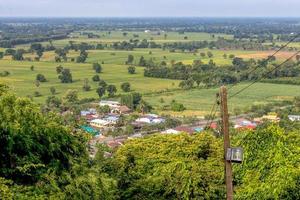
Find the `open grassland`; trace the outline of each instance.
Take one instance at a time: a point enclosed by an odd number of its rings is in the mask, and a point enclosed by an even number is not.
[[[40,103],[44,103],[46,98],[50,95],[50,87],[54,87],[59,97],[63,96],[68,89],[75,89],[79,91],[79,98],[97,98],[96,90],[98,84],[92,81],[92,77],[96,74],[92,68],[92,63],[98,62],[102,63],[103,71],[99,76],[109,84],[113,84],[117,86],[119,95],[121,92],[120,85],[124,82],[130,82],[133,91],[149,94],[144,98],[160,112],[167,113],[174,115],[201,116],[205,115],[209,113],[218,89],[195,89],[187,91],[181,90],[176,90],[180,81],[176,80],[149,78],[143,76],[144,67],[136,67],[136,74],[132,75],[128,74],[126,62],[129,55],[134,55],[133,65],[138,65],[141,55],[147,60],[151,58],[156,64],[164,61],[169,64],[173,61],[187,64],[191,64],[196,60],[200,60],[204,63],[208,63],[211,59],[219,66],[230,65],[233,60],[223,57],[223,54],[232,55],[246,59],[259,59],[266,58],[275,52],[269,51],[218,50],[200,49],[197,53],[183,52],[179,51],[171,52],[167,50],[157,49],[135,49],[132,51],[127,51],[108,49],[104,50],[89,50],[86,63],[80,64],[70,61],[80,55],[78,51],[71,51],[67,54],[68,59],[66,63],[54,63],[56,54],[52,51],[44,52],[40,62],[36,62],[22,61],[23,62],[12,61],[11,56],[5,56],[0,62],[0,73],[4,71],[10,72],[10,75],[6,77],[0,77],[0,81],[9,85],[15,93],[21,96],[32,96],[36,90],[41,93],[42,97],[33,97],[34,101]],[[92,32],[101,38],[90,38],[77,32],[71,35],[68,39],[51,41],[55,47],[64,47],[71,41],[78,43],[85,42],[91,44],[106,43],[110,44],[115,42],[133,39],[144,39],[151,40],[157,43],[175,42],[208,41],[216,40],[218,37],[233,38],[229,35],[200,33],[188,33],[180,34],[176,32],[161,32],[159,36],[156,32],[145,33],[144,31],[138,32],[128,32],[127,36],[122,35],[124,31],[114,31],[109,34],[108,32]],[[295,96],[299,96],[300,92],[300,87],[295,85],[283,85],[267,83],[260,83],[254,85],[245,92],[229,100],[229,107],[231,112],[236,108],[244,109],[254,104],[263,104],[280,100],[291,99]],[[70,84],[61,84],[56,71],[58,64],[71,70],[74,82]],[[188,109],[182,113],[174,113],[162,110],[162,105],[169,105],[173,99],[183,104]],[[38,88],[35,84],[36,74],[44,74],[48,82],[42,83]],[[279,52],[276,56],[279,61],[290,57],[294,52]],[[82,88],[84,79],[88,79],[92,89],[88,92],[84,92]],[[247,84],[242,82],[229,92],[233,93]],[[208,51],[212,52],[213,57],[201,57],[200,53],[207,53]],[[37,55],[29,53],[24,55],[24,57],[34,59]],[[20,45],[16,48],[29,48],[30,44],[25,45]],[[35,70],[31,71],[29,67],[33,65]],[[161,93],[161,91],[165,91],[169,88],[171,91]],[[43,45],[48,45],[50,42],[43,42]],[[300,43],[290,44],[293,45],[299,45]],[[139,35],[139,37],[134,37],[134,35]],[[6,49],[0,49],[1,52]]]
[[[231,54],[246,59],[254,58],[255,59],[259,59],[266,58],[274,52],[270,51],[253,51],[231,50],[216,50],[202,49],[196,53],[174,52],[170,52],[166,50],[158,49],[136,49],[132,51],[118,50],[88,50],[89,55],[86,62],[89,63],[99,62],[100,63],[124,65],[129,55],[134,55],[134,60],[133,64],[138,65],[141,56],[148,60],[148,59],[152,58],[154,62],[159,63],[164,61],[170,65],[171,61],[182,62],[186,64],[192,64],[194,60],[200,60],[204,63],[208,63],[211,59],[218,65],[228,65],[232,63],[232,60],[227,57],[226,59],[222,56],[226,53],[228,57]],[[41,61],[46,62],[54,62],[56,54],[52,51],[48,51],[43,54]],[[282,60],[287,58],[291,56],[294,52],[280,52],[277,56],[277,60]],[[79,52],[73,51],[74,50],[68,52],[68,62],[71,62],[71,58],[76,59],[77,56],[79,56]],[[208,56],[202,57],[200,55],[201,52],[206,53],[209,51],[212,52],[213,56],[212,58],[206,57]],[[36,57],[35,53],[29,53],[24,55],[25,58],[31,58],[32,61]],[[2,59],[7,60],[11,60],[11,56],[6,56]]]
[[[7,77],[1,77],[0,82],[7,83],[18,96],[33,96],[34,91],[38,91],[44,96],[38,97],[34,97],[34,101],[40,103],[44,103],[47,96],[50,96],[50,87],[55,87],[57,91],[57,96],[63,96],[68,89],[75,89],[79,91],[79,98],[85,98],[92,97],[97,98],[96,89],[98,84],[90,80],[95,73],[91,64],[62,63],[62,66],[71,70],[74,82],[70,84],[61,84],[56,71],[57,63],[47,62],[21,62],[2,60],[0,63],[0,71],[8,70],[11,74]],[[188,109],[182,113],[175,113],[163,111],[165,113],[169,113],[174,115],[201,116],[208,114],[214,101],[215,95],[218,91],[218,88],[212,89],[195,89],[187,91],[183,90],[178,90],[156,94],[156,92],[168,89],[174,89],[178,88],[179,81],[174,80],[150,78],[143,77],[143,68],[137,67],[137,73],[133,75],[127,74],[127,65],[109,64],[103,64],[103,73],[98,75],[109,84],[115,84],[121,93],[120,84],[124,82],[128,82],[132,84],[132,89],[137,92],[146,93],[155,92],[151,95],[146,95],[144,98],[160,112],[163,105],[169,105],[173,99],[183,104]],[[241,94],[229,100],[229,108],[231,112],[236,108],[244,109],[254,104],[263,104],[283,100],[290,100],[295,96],[299,96],[300,92],[300,87],[296,85],[275,84],[263,83],[257,83]],[[37,88],[35,82],[36,75],[40,73],[44,74],[48,81],[40,84]],[[82,91],[83,81],[85,78],[89,79],[92,90],[88,92]],[[236,86],[229,91],[229,95],[237,91],[248,84],[243,83]],[[29,70],[31,65],[36,66],[34,71]],[[164,103],[160,102],[162,98]]]
[[[168,112],[160,110],[163,105],[170,105],[171,101],[174,100],[178,102],[183,103],[187,110],[182,113],[169,112],[170,114],[175,115],[198,116],[202,116],[209,113],[212,106],[215,100],[216,94],[220,90],[217,88],[212,89],[196,89],[185,91],[181,91],[167,92],[163,94],[155,95],[155,94],[144,97],[147,101],[161,112],[168,113]],[[252,86],[244,92],[228,100],[228,104],[230,112],[237,108],[240,109],[244,109],[249,107],[255,104],[264,104],[278,101],[287,100],[292,100],[295,96],[299,96],[300,92],[300,87],[295,85],[272,84],[266,83],[257,83]],[[229,96],[233,94],[241,89],[247,85],[247,83],[241,83],[234,87],[229,91]],[[163,103],[161,103],[163,98]]]
[[[146,33],[143,31],[139,32],[113,31],[109,34],[109,32],[89,31],[85,31],[87,32],[95,34],[101,37],[99,38],[89,38],[85,35],[82,35],[78,32],[71,34],[69,38],[64,39],[60,40],[55,40],[52,42],[54,46],[59,47],[63,47],[70,43],[68,41],[73,41],[74,43],[78,43],[85,42],[89,44],[96,44],[100,43],[105,44],[109,44],[120,41],[128,41],[131,39],[136,39],[141,40],[145,39],[150,40],[157,43],[180,42],[203,41],[210,41],[217,40],[218,37],[230,38],[234,37],[232,35],[220,34],[214,34],[202,33],[193,33],[187,32],[183,34],[179,34],[178,32],[160,32],[160,35],[156,34],[159,32],[154,32]],[[31,45],[26,44],[24,45],[18,45],[17,48],[27,48]],[[49,42],[44,42],[41,44],[45,45],[50,44]],[[122,32],[126,32],[127,34],[125,37]],[[134,35],[138,35],[138,37],[134,37]],[[167,35],[165,38],[165,34]],[[183,38],[188,37],[185,39]]]
[[[20,96],[25,96],[29,95],[33,96],[34,91],[39,91],[43,96],[34,98],[35,101],[41,103],[45,102],[46,97],[51,95],[50,92],[50,87],[55,87],[58,93],[57,96],[63,96],[68,89],[75,89],[79,91],[80,98],[97,97],[96,90],[98,84],[92,81],[92,77],[96,74],[92,68],[92,64],[84,64],[64,63],[62,66],[71,70],[74,82],[69,84],[61,84],[56,71],[57,63],[45,62],[24,62],[8,61],[2,60],[0,63],[0,72],[5,70],[11,73],[8,77],[1,77],[0,82],[8,84],[12,89],[16,93]],[[128,74],[127,70],[127,66],[124,65],[108,64],[103,66],[103,73],[99,74],[100,78],[104,80],[109,84],[113,84],[117,86],[119,92],[121,92],[120,85],[124,82],[129,82],[132,86],[132,90],[144,93],[145,92],[152,92],[167,89],[172,89],[178,86],[179,81],[163,79],[147,78],[143,76],[143,68],[136,68],[137,73],[133,75]],[[46,76],[47,82],[41,83],[39,87],[36,87],[35,83],[36,75],[40,73]],[[89,80],[92,90],[88,92],[84,92],[82,88],[85,77]],[[31,72],[30,67],[33,64],[35,70]]]

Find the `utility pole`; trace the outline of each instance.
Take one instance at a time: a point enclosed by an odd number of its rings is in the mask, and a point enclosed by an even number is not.
[[[223,85],[220,89],[221,108],[222,126],[222,132],[224,136],[224,152],[225,172],[226,192],[226,199],[229,200],[233,200],[233,193],[232,174],[232,170],[231,161],[227,161],[226,158],[227,149],[230,148],[229,126],[229,118],[227,100],[227,88],[224,86]]]

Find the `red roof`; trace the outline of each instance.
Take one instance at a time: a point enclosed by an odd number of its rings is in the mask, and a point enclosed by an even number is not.
[[[214,123],[211,123],[210,128],[215,129],[217,129],[218,126],[216,122],[212,122]]]

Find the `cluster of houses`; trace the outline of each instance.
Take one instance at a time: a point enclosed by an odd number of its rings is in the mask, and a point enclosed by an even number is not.
[[[138,125],[149,124],[159,124],[165,122],[165,119],[155,114],[146,114],[142,116],[137,119],[136,119],[134,124]]]
[[[104,101],[100,101],[99,106],[102,107],[107,106],[109,107],[110,113],[103,115],[99,115],[96,110],[96,109],[91,108],[91,109],[81,111],[81,117],[85,118],[89,125],[90,126],[101,131],[104,131],[109,129],[113,129],[114,127],[117,123],[120,117],[120,115],[126,115],[131,113],[131,109],[130,109],[126,106],[120,104],[119,102],[115,101],[106,101],[102,100]],[[165,122],[165,119],[155,114],[145,114],[136,119],[132,124],[135,127],[142,127],[146,125],[160,124],[161,123]]]
[[[155,114],[145,114],[138,117],[132,124],[136,132],[129,136],[123,136],[114,138],[109,136],[107,137],[102,134],[108,130],[112,130],[118,122],[120,115],[126,115],[132,112],[127,106],[122,105],[116,101],[100,101],[99,106],[109,106],[110,113],[104,115],[100,115],[97,110],[93,108],[86,110],[81,111],[81,117],[84,117],[88,123],[88,125],[80,127],[84,130],[94,136],[89,145],[91,149],[90,152],[93,157],[96,153],[96,144],[105,144],[112,149],[113,149],[123,144],[126,140],[131,139],[143,137],[143,136],[139,130],[142,126],[159,124],[165,122],[165,118],[159,116]],[[269,113],[259,118],[255,118],[252,120],[243,117],[231,119],[231,123],[235,129],[256,129],[257,126],[265,121],[278,122],[281,120],[276,113]],[[179,134],[184,132],[190,134],[195,134],[200,133],[204,130],[207,125],[207,121],[204,120],[196,126],[192,126],[184,125],[162,131],[161,134]],[[292,121],[300,121],[300,115],[289,115],[288,118]],[[218,129],[218,122],[213,122],[209,124],[211,129]],[[106,156],[112,156],[108,152]]]
[[[106,131],[114,127],[118,121],[121,114],[127,114],[131,113],[131,110],[126,106],[121,105],[119,102],[115,101],[100,101],[99,106],[108,106],[110,111],[110,113],[104,115],[100,115],[97,111],[97,110],[93,108],[86,110],[81,111],[81,117],[85,118],[91,128],[98,130],[100,131],[98,132]]]
[[[91,155],[96,155],[96,147],[95,149],[96,144],[105,144],[112,149],[121,145],[128,139],[138,138],[143,136],[139,133],[134,133],[129,136],[124,136],[116,138],[103,136],[103,133],[107,132],[114,129],[119,120],[121,115],[128,115],[133,111],[126,106],[122,105],[116,101],[109,101],[101,100],[98,105],[102,107],[106,106],[109,107],[110,112],[106,114],[99,114],[95,108],[91,108],[86,110],[82,110],[80,114],[82,118],[86,119],[87,125],[81,127],[81,129],[89,133],[94,136],[89,145],[90,149]],[[136,119],[132,124],[134,128],[138,131],[142,127],[148,125],[152,125],[159,124],[165,122],[165,119],[155,114],[144,114]]]

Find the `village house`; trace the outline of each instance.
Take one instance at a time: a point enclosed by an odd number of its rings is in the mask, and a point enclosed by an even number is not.
[[[294,121],[300,121],[300,115],[288,115],[289,120]]]
[[[109,106],[111,109],[114,108],[120,107],[122,105],[117,101],[113,101],[101,100],[99,104],[101,106]]]
[[[260,118],[255,118],[254,121],[260,123],[263,121],[279,122],[280,120],[280,119],[277,114],[278,113],[269,113],[266,115],[264,115]]]
[[[254,129],[258,126],[257,125],[256,123],[246,119],[241,118],[239,119],[238,119],[235,121],[234,122],[235,125],[234,126],[235,129]]]
[[[152,114],[148,114],[146,115],[145,115],[135,120],[137,121],[134,121],[138,123],[153,124],[159,124],[165,122],[165,119],[158,116],[159,115]]]
[[[102,119],[95,119],[91,121],[90,124],[92,126],[98,128],[104,128],[110,126],[111,124],[110,122]]]
[[[124,106],[115,107],[111,109],[111,113],[116,114],[129,114],[131,111],[131,109],[126,106],[122,105]]]
[[[103,100],[101,101],[100,101],[99,105],[102,106],[107,106],[109,107],[111,111],[110,112],[114,114],[129,114],[131,111],[131,109],[124,105],[121,105],[119,102],[115,101],[107,101]]]
[[[98,114],[97,113],[96,109],[91,108],[87,110],[82,110],[80,113],[81,116],[94,115]]]
[[[166,130],[161,132],[161,134],[178,134],[181,132],[174,129],[168,129]]]

